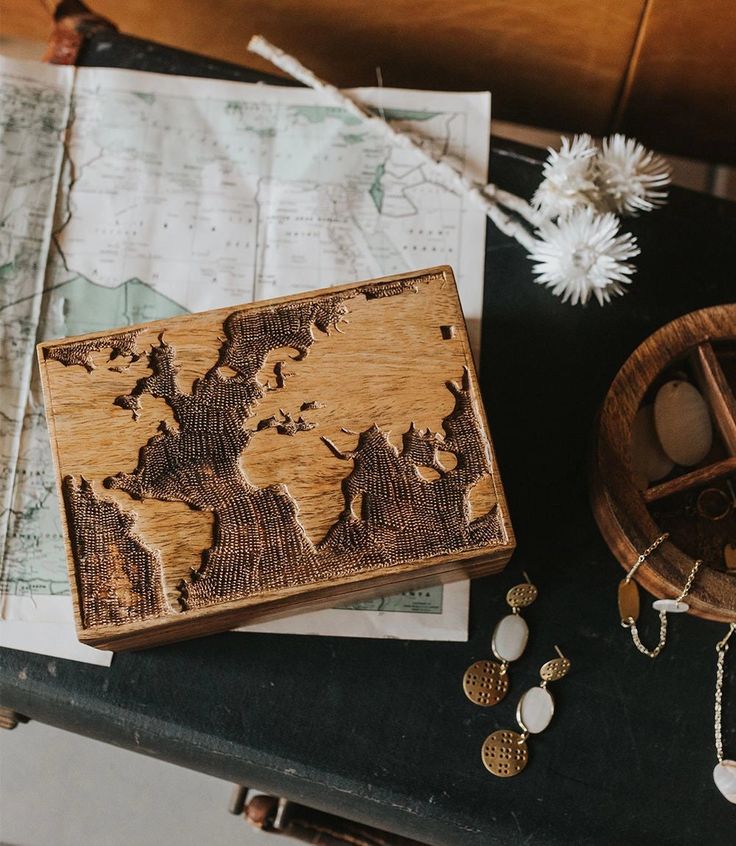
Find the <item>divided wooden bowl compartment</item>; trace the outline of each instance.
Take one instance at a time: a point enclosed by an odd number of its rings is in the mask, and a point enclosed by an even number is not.
[[[687,600],[692,614],[711,620],[730,622],[736,620],[736,384],[736,305],[725,305],[694,312],[665,325],[641,344],[624,364],[611,385],[599,414],[591,468],[591,498],[595,518],[607,543],[626,571],[630,570],[640,553],[664,532],[669,532],[669,540],[658,548],[637,571],[636,581],[657,598],[675,598],[682,590],[697,558],[703,561]],[[712,445],[703,459],[690,466],[675,465],[663,478],[646,480],[634,461],[633,444],[634,421],[641,409],[653,404],[661,387],[672,380],[691,384],[705,401],[712,426]]]

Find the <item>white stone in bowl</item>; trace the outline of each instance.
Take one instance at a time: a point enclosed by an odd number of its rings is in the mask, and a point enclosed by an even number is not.
[[[501,661],[510,662],[517,660],[523,654],[528,640],[529,632],[528,627],[524,619],[519,614],[509,614],[500,620],[493,633],[492,642],[492,649],[495,656]]]
[[[728,801],[732,803],[736,803],[736,761],[726,759],[717,764],[713,772],[713,776],[715,783],[719,790]]]
[[[658,611],[664,611],[668,613],[684,613],[688,611],[690,606],[685,602],[672,599],[661,599],[653,601],[653,608]]]
[[[643,480],[639,487],[644,489],[652,482],[658,481],[669,474],[674,467],[674,463],[664,452],[658,438],[654,420],[654,408],[651,404],[640,408],[635,417],[632,426],[632,434],[631,455],[635,478]]]
[[[713,437],[713,429],[707,403],[700,393],[692,384],[679,380],[673,380],[664,384],[657,393],[654,405],[654,415],[656,430],[663,450],[672,461],[681,466],[693,466],[702,461],[711,449]]]
[[[554,713],[554,701],[549,691],[544,688],[536,686],[525,692],[521,698],[517,710],[517,720],[522,727],[531,734],[538,734],[548,727]]]

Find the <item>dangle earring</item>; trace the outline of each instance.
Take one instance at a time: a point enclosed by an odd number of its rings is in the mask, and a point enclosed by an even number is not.
[[[722,734],[722,703],[725,653],[728,649],[728,641],[736,628],[736,623],[731,623],[726,635],[716,646],[717,657],[714,717],[714,730],[716,754],[718,761],[713,772],[713,777],[716,785],[724,797],[731,803],[736,803],[736,761],[724,758]]]
[[[486,707],[495,705],[505,697],[509,687],[508,664],[519,659],[526,648],[529,634],[528,625],[519,612],[536,600],[538,593],[536,586],[531,583],[526,573],[524,573],[525,582],[511,588],[506,595],[506,601],[512,612],[501,619],[494,629],[491,646],[493,653],[500,663],[490,660],[477,661],[466,670],[463,680],[463,688],[466,695],[474,704]]]
[[[660,623],[660,632],[658,644],[650,650],[641,642],[636,624],[639,616],[640,606],[639,589],[633,578],[638,569],[657,548],[669,538],[669,533],[663,533],[640,555],[624,579],[620,582],[618,592],[618,604],[621,617],[621,626],[630,630],[633,643],[639,652],[651,658],[656,658],[666,645],[668,623],[667,613],[686,613],[690,606],[684,601],[690,590],[699,569],[703,560],[696,560],[682,591],[676,599],[656,599],[653,603],[653,608],[659,613]]]
[[[481,755],[484,766],[493,774],[503,778],[515,776],[525,768],[528,762],[528,749],[526,741],[530,735],[540,733],[548,727],[554,714],[554,701],[547,688],[548,683],[561,679],[568,673],[572,662],[563,655],[558,646],[554,647],[560,657],[547,661],[540,669],[541,684],[532,687],[523,694],[517,706],[516,717],[522,734],[509,730],[497,730],[487,737],[482,747]]]

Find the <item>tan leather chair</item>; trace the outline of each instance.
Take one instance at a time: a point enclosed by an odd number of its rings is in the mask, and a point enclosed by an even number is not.
[[[662,151],[724,163],[736,163],[736,0],[453,0],[206,0],[89,0],[94,10],[116,22],[121,31],[221,58],[264,68],[266,64],[245,52],[250,35],[259,32],[338,85],[375,85],[378,67],[385,85],[453,89],[492,89],[496,118],[563,131],[589,131],[597,135],[620,129]],[[51,19],[40,4],[19,0],[3,0],[3,33],[46,40]]]

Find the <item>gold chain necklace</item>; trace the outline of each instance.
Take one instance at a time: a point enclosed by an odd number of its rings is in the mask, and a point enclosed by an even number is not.
[[[717,657],[714,717],[714,728],[715,746],[718,762],[715,767],[713,773],[714,782],[722,794],[729,802],[736,803],[736,761],[723,758],[722,729],[722,699],[724,668],[725,655],[728,650],[728,641],[736,628],[736,623],[731,623],[726,635],[716,646]]]
[[[622,627],[630,629],[633,643],[640,653],[655,659],[667,644],[667,613],[683,613],[689,611],[689,605],[684,601],[690,591],[702,563],[700,559],[696,560],[682,591],[676,599],[659,599],[654,601],[653,606],[660,616],[660,631],[658,644],[651,650],[644,646],[640,639],[636,623],[639,617],[640,599],[638,587],[633,578],[639,568],[655,550],[669,538],[669,534],[665,532],[640,554],[628,574],[619,584],[618,601]],[[714,735],[717,763],[713,771],[713,779],[718,789],[729,802],[736,804],[736,760],[724,758],[722,734],[722,709],[725,654],[728,650],[728,642],[736,629],[736,622],[731,622],[726,635],[716,644],[716,676],[714,710]]]
[[[648,649],[641,641],[637,626],[640,608],[640,598],[638,584],[632,580],[639,568],[655,550],[669,538],[669,533],[663,533],[639,555],[636,561],[624,579],[620,582],[618,592],[618,602],[622,626],[630,630],[633,643],[640,652],[650,658],[656,658],[664,648],[666,644],[668,620],[667,613],[683,613],[688,611],[690,606],[684,600],[690,592],[695,578],[702,563],[700,559],[696,560],[682,591],[676,599],[658,599],[653,602],[653,608],[659,613],[660,623],[659,641],[653,649]]]

